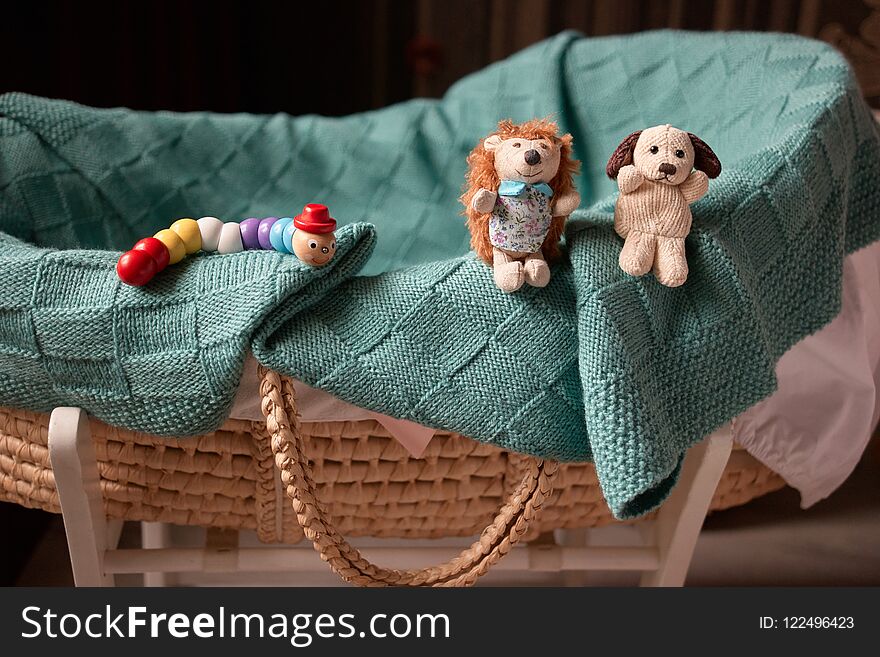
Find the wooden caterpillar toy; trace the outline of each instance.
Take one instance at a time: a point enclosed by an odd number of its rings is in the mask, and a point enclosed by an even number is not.
[[[301,214],[294,217],[248,218],[241,222],[224,222],[215,217],[183,218],[176,221],[168,228],[161,230],[154,235],[140,240],[118,259],[116,268],[119,278],[128,285],[143,286],[170,264],[176,264],[186,256],[201,250],[208,252],[234,253],[246,250],[274,250],[284,253],[293,253],[302,261],[317,268],[328,263],[336,253],[336,220],[331,217],[327,206],[312,203],[305,206]]]

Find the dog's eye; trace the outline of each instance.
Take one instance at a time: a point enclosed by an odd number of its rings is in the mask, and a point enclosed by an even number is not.
[[[685,156],[685,152],[682,150],[680,149],[675,151],[675,156],[679,158],[684,158]]]
[[[308,243],[309,248],[312,249],[316,249],[317,247],[318,246],[316,241],[314,240],[310,240]]]
[[[520,148],[521,147],[521,143],[519,142],[515,142],[511,145],[516,148]]]
[[[649,149],[652,154],[656,154],[660,151],[659,150],[658,146],[654,145],[656,146],[651,146],[650,149]]]

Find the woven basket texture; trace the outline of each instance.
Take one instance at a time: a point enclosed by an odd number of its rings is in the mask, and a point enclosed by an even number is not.
[[[456,434],[437,432],[422,458],[413,458],[379,423],[371,421],[305,423],[300,427],[321,497],[339,531],[351,536],[426,538],[474,535],[485,527],[521,478],[526,458]],[[153,436],[117,428],[91,420],[108,517],[134,521],[156,521],[216,528],[256,530],[262,541],[296,543],[304,537],[285,495],[271,454],[265,423],[229,420],[215,433],[181,439]],[[48,415],[0,408],[0,499],[57,513],[61,511],[47,449]],[[593,464],[561,464],[552,496],[532,526],[531,536],[558,528],[596,527],[615,522],[600,491]],[[784,486],[783,479],[736,446],[712,501],[712,511],[737,506]]]

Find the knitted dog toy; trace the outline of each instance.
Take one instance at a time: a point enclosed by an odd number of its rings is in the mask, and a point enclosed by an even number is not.
[[[619,257],[620,268],[634,276],[644,275],[653,268],[657,281],[666,286],[677,287],[686,281],[688,273],[684,241],[691,228],[692,216],[689,205],[703,197],[708,190],[708,179],[717,177],[721,171],[721,164],[712,149],[697,136],[666,124],[632,133],[621,142],[607,163],[606,174],[617,181],[620,193],[615,206],[615,230],[625,241]]]
[[[317,267],[327,264],[334,256],[336,249],[335,233],[336,221],[329,214],[328,207],[318,204],[307,204],[299,216],[282,218],[272,217],[263,219],[249,218],[241,222],[223,222],[215,217],[203,217],[197,220],[186,218],[175,221],[170,227],[137,242],[132,249],[121,256],[116,267],[119,278],[125,283],[134,286],[143,286],[169,264],[175,264],[188,255],[201,250],[208,252],[234,253],[246,250],[276,250],[283,253],[293,253],[306,264]]]
[[[495,132],[482,141],[468,156],[467,189],[461,197],[471,236],[471,246],[479,258],[493,266],[495,283],[503,292],[517,291],[524,282],[536,287],[545,287],[550,281],[550,271],[547,261],[553,261],[560,255],[559,242],[567,216],[578,207],[581,199],[574,186],[573,177],[579,169],[579,161],[572,159],[571,134],[559,136],[557,124],[546,119],[534,119],[521,124],[514,124],[509,120],[500,121]]]

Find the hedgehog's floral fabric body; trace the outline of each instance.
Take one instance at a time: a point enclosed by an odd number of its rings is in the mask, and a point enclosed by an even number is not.
[[[500,186],[496,203],[489,221],[489,238],[493,246],[513,252],[532,253],[539,251],[549,231],[552,219],[550,201],[554,191],[545,183],[533,185],[511,181],[502,181]]]

